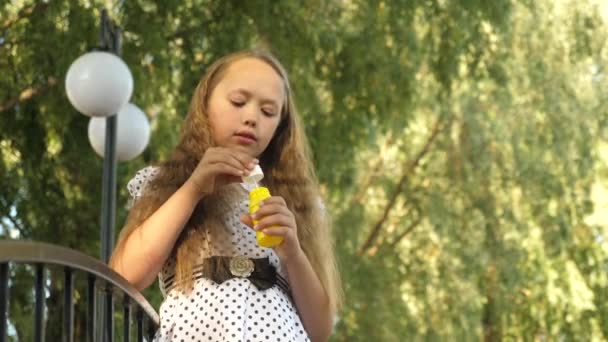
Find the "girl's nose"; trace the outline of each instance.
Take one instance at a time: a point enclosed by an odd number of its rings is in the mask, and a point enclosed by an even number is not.
[[[257,115],[258,115],[255,111],[255,109],[250,108],[246,108],[248,109],[245,109],[242,115],[242,120],[245,125],[251,127],[256,127],[257,123]]]
[[[244,121],[244,124],[247,126],[249,126],[253,128],[254,126],[255,128],[257,124],[255,119],[250,118],[246,118]]]

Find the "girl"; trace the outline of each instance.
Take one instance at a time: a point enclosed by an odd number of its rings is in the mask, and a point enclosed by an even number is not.
[[[147,288],[157,276],[165,299],[160,308],[161,325],[155,337],[160,341],[326,341],[331,333],[332,321],[340,302],[339,278],[332,251],[330,228],[319,200],[318,185],[312,168],[305,138],[295,107],[287,75],[277,60],[268,53],[248,51],[226,56],[212,65],[195,90],[178,144],[168,161],[140,170],[128,185],[134,203],[110,261],[110,266],[139,289]],[[265,173],[264,184],[274,196],[265,200],[252,218],[248,212],[248,190],[240,180],[259,164]],[[261,230],[268,235],[283,237],[283,242],[272,248],[263,248],[256,243],[254,230]]]

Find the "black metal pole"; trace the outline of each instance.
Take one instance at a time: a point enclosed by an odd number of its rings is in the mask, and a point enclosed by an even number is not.
[[[130,306],[131,308],[130,297],[126,294],[125,294],[123,300],[123,342],[130,342],[130,335],[131,315]]]
[[[62,342],[74,342],[74,304],[73,300],[74,284],[74,279],[73,270],[69,267],[64,267],[64,294],[63,331]]]
[[[86,325],[87,337],[87,342],[95,342],[96,326],[96,311],[97,307],[96,302],[96,297],[95,286],[96,278],[93,274],[89,274],[87,284],[87,321]]]
[[[114,301],[112,289],[111,285],[107,285],[105,294],[105,298],[104,309],[105,309],[104,316],[104,335],[103,342],[107,341],[110,342],[114,341],[114,319],[113,321],[114,313]]]
[[[5,262],[0,263],[0,342],[4,342],[7,341],[7,321],[9,298],[9,288],[8,284],[9,280],[9,264]]]
[[[116,177],[117,169],[116,146],[117,118],[116,114],[106,118],[106,129],[103,170],[102,189],[101,224],[101,260],[108,263],[113,247],[116,210]],[[120,54],[120,32],[109,19],[105,8],[102,12],[101,44],[104,49],[119,56]]]
[[[117,115],[112,115],[106,119],[106,125],[103,168],[102,191],[101,220],[101,260],[108,264],[113,247],[116,210],[116,185],[117,163],[116,149]],[[100,36],[100,41],[102,49],[119,56],[121,51],[121,32],[108,16],[107,10],[103,9],[102,12]],[[101,341],[113,341],[113,324],[112,320],[113,310],[112,295],[110,294],[100,299],[99,306],[101,320],[100,325],[100,333]]]
[[[45,339],[44,317],[45,305],[45,295],[44,293],[45,289],[44,285],[45,283],[44,264],[38,262],[36,265],[35,290],[35,309],[34,332],[34,341],[39,342],[43,342]]]
[[[136,317],[137,327],[137,342],[143,342],[144,338],[144,328],[143,313],[140,307],[137,311]]]
[[[116,183],[117,163],[115,150],[116,146],[117,117],[114,115],[106,118],[106,131],[103,170],[102,190],[101,223],[101,260],[105,262],[109,262],[110,257],[113,247],[116,207]]]

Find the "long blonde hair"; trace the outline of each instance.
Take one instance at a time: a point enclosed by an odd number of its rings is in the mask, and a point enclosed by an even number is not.
[[[265,184],[273,195],[283,197],[296,219],[300,244],[328,295],[332,312],[339,308],[342,295],[339,276],[335,260],[330,225],[327,213],[322,207],[317,179],[313,169],[308,145],[294,103],[286,72],[279,62],[270,53],[258,51],[245,51],[228,55],[215,62],[201,79],[193,95],[187,116],[182,127],[180,140],[169,159],[159,164],[159,172],[150,182],[139,200],[135,202],[120,235],[110,263],[115,264],[115,255],[120,255],[130,234],[158,209],[189,177],[208,148],[214,145],[207,114],[207,107],[211,93],[232,63],[245,58],[256,58],[273,67],[283,80],[286,97],[278,127],[268,146],[259,158],[261,167],[265,172]],[[209,196],[200,201],[175,244],[171,256],[176,262],[176,282],[184,292],[189,290],[193,284],[192,274],[204,235],[208,231],[222,231],[223,224],[218,213],[225,207],[229,195],[220,193]]]

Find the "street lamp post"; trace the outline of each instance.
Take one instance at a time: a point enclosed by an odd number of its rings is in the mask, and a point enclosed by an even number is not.
[[[116,174],[117,170],[116,147],[117,115],[112,115],[106,118],[105,141],[102,186],[101,221],[101,260],[108,263],[113,246],[116,210]],[[105,8],[102,12],[101,25],[100,42],[103,49],[119,56],[121,51],[121,31],[109,18]]]
[[[100,47],[95,51],[86,53],[71,64],[66,76],[66,89],[69,100],[76,109],[83,114],[91,117],[88,129],[88,136],[93,149],[103,157],[102,197],[101,210],[100,257],[103,262],[108,262],[113,248],[116,211],[117,161],[131,159],[140,154],[146,147],[150,134],[150,125],[144,113],[129,101],[133,91],[133,78],[127,65],[120,59],[121,47],[121,30],[109,17],[105,8],[101,13]],[[100,327],[101,341],[113,340],[113,300],[111,291],[99,299]]]
[[[113,246],[113,242],[116,210],[116,175],[117,171],[116,151],[117,115],[112,115],[106,118],[105,143],[102,182],[101,223],[101,260],[108,263]],[[103,50],[108,51],[120,57],[121,43],[121,31],[109,18],[106,10],[104,8],[101,17],[100,43]],[[113,301],[111,296],[106,296],[105,300],[100,301],[100,310],[102,314],[102,320],[100,329],[102,341],[112,341],[114,333],[113,320],[112,318],[114,309]]]
[[[109,18],[107,12],[103,10],[101,19],[100,48],[79,57],[70,67],[66,76],[66,89],[69,100],[78,111],[90,118],[88,130],[88,136],[93,149],[104,158],[101,213],[101,242],[100,259],[108,263],[113,246],[116,208],[116,177],[117,161],[127,161],[142,153],[148,143],[150,135],[150,125],[146,116],[135,104],[129,103],[133,90],[133,78],[127,65],[120,59],[121,31]]]

